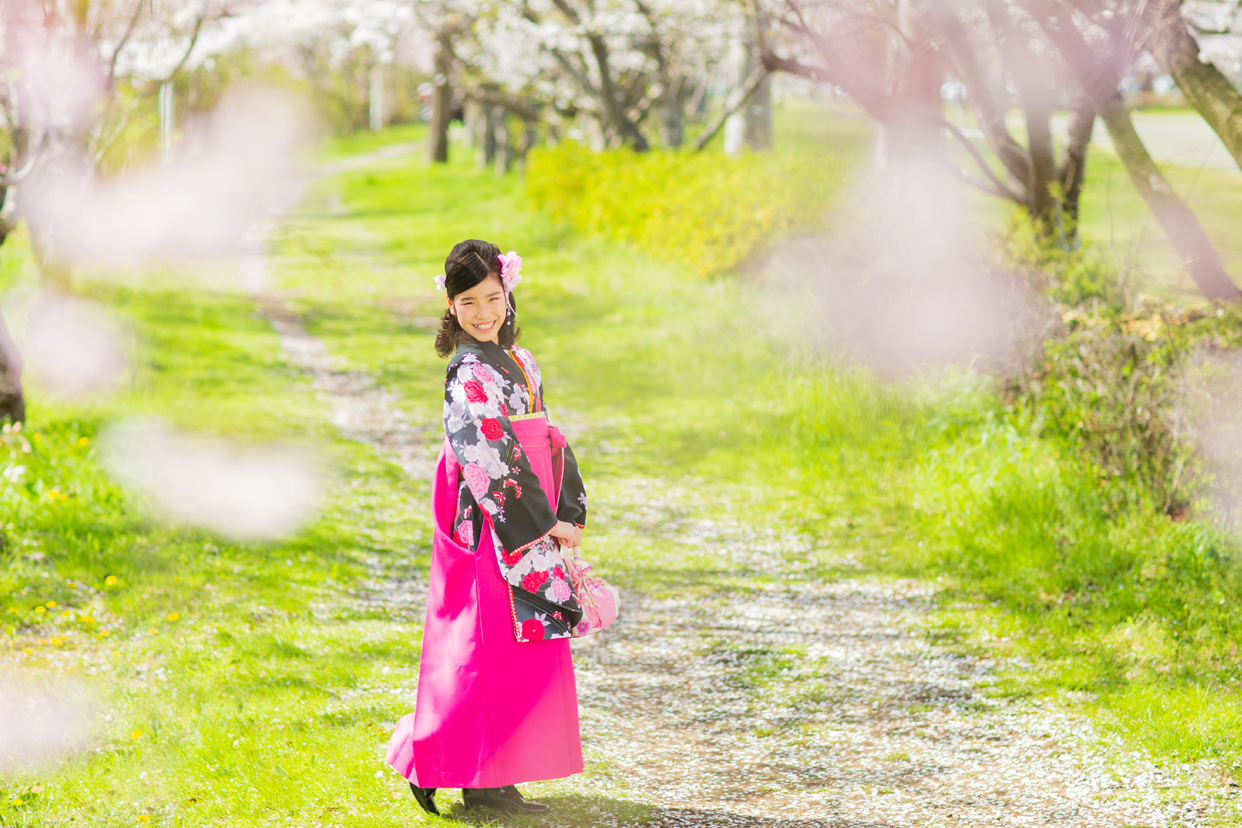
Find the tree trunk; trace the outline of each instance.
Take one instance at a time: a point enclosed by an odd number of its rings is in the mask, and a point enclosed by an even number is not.
[[[1063,162],[1057,176],[1062,190],[1062,223],[1064,235],[1071,241],[1077,237],[1080,195],[1085,181],[1085,165],[1096,116],[1095,110],[1087,96],[1080,94],[1075,100],[1068,131],[1068,137]]]
[[[523,123],[523,138],[518,161],[520,168],[524,171],[526,167],[527,158],[530,151],[535,148],[538,141],[538,137],[537,122],[527,118]]]
[[[437,46],[434,61],[434,84],[433,103],[429,147],[429,160],[433,163],[447,163],[449,147],[448,137],[449,125],[451,117],[451,90],[449,79],[452,66],[452,47],[450,33],[446,30],[437,35]]]
[[[7,329],[2,315],[0,315],[0,418],[6,418],[14,422],[24,421],[26,416],[24,395],[21,380],[23,364],[20,354]]]
[[[1165,0],[1154,5],[1147,15],[1153,20],[1147,45],[1162,70],[1173,77],[1188,102],[1204,119],[1220,138],[1238,165],[1242,168],[1242,94],[1216,66],[1200,59],[1200,48],[1179,12],[1180,0]]]
[[[1220,259],[1193,211],[1173,190],[1146,149],[1134,127],[1127,108],[1120,94],[1116,92],[1097,112],[1108,130],[1115,149],[1132,182],[1144,199],[1176,249],[1182,262],[1206,298],[1236,300],[1241,294],[1229,278]]]
[[[745,143],[751,150],[762,151],[772,150],[773,145],[773,125],[771,83],[771,76],[766,73],[756,87],[744,109],[745,115]]]
[[[508,112],[500,107],[496,107],[497,113],[495,133],[495,172],[499,175],[505,175],[511,170],[514,158],[514,143],[509,122]]]
[[[475,138],[476,154],[476,166],[481,169],[492,165],[495,161],[497,145],[496,127],[499,107],[488,103],[481,103],[477,122],[477,130]]]
[[[680,147],[684,140],[686,99],[689,82],[687,78],[683,77],[665,87],[660,114],[661,137],[665,147],[673,149]]]
[[[476,135],[479,129],[479,123],[481,108],[477,101],[467,99],[463,105],[463,127],[464,145],[470,149],[474,149],[476,142]]]
[[[603,36],[596,34],[588,34],[587,38],[595,58],[600,76],[600,92],[612,127],[625,143],[629,143],[636,152],[646,152],[649,148],[648,142],[628,116],[620,99],[611,74],[609,51]]]
[[[1022,94],[1028,137],[1030,160],[1030,174],[1027,184],[1031,214],[1045,235],[1051,234],[1055,227],[1056,201],[1050,186],[1055,178],[1055,159],[1050,125],[1051,111],[1047,97],[1042,89],[1024,89]]]

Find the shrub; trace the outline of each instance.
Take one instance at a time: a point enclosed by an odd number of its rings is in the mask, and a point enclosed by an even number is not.
[[[1060,322],[1043,344],[1040,361],[1009,381],[1010,401],[1035,434],[1060,435],[1104,482],[1119,483],[1111,489],[1119,499],[1148,504],[1173,517],[1185,517],[1196,492],[1206,493],[1206,483],[1220,489],[1213,463],[1200,452],[1203,435],[1202,415],[1215,405],[1230,379],[1212,375],[1220,354],[1242,343],[1242,312],[1231,306],[1186,308],[1136,290],[1131,277],[1108,264],[1088,243],[1071,252],[1037,244],[1025,222],[1015,221],[1001,243],[1010,263],[1027,271],[1055,303]]]
[[[582,231],[637,243],[654,255],[679,264],[700,275],[716,275],[735,269],[768,237],[820,227],[842,179],[842,162],[835,156],[821,152],[804,151],[785,154],[748,154],[731,160],[718,153],[655,151],[639,154],[627,149],[597,152],[569,142],[555,148],[531,152],[525,189],[535,203],[551,212],[553,217]]]

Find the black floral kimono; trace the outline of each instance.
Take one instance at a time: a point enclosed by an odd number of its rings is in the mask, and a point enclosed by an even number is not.
[[[483,532],[491,530],[500,570],[516,599],[513,603],[516,629],[533,618],[544,624],[543,633],[533,639],[569,637],[569,629],[582,614],[571,582],[565,571],[558,542],[549,535],[559,520],[585,527],[587,507],[585,489],[574,455],[568,445],[563,446],[560,495],[555,514],[513,431],[513,421],[546,412],[539,368],[530,352],[517,346],[508,351],[491,342],[460,344],[447,369],[444,410],[444,428],[461,470],[453,538],[468,549],[478,549]],[[519,641],[533,638],[519,634]]]

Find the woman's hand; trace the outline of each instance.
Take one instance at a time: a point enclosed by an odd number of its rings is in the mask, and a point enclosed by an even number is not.
[[[581,545],[581,530],[576,526],[570,523],[563,521],[559,521],[551,532],[551,536],[556,538],[562,542],[562,545],[573,548]]]

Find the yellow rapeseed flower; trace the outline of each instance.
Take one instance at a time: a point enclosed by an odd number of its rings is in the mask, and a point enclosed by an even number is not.
[[[112,575],[106,577],[105,582],[106,585],[115,585],[117,582],[117,577]]]
[[[179,620],[180,616],[178,612],[168,613],[167,620],[171,622],[175,622]]]

